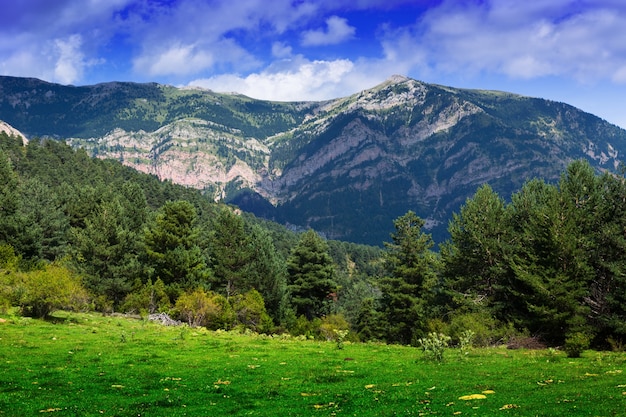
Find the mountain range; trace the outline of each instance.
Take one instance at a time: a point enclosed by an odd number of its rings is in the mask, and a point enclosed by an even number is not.
[[[88,86],[64,86],[30,78],[0,77],[0,118],[28,138],[54,138],[79,147],[100,158],[114,158],[131,167],[167,180],[203,190],[210,198],[233,203],[245,210],[297,229],[312,227],[329,238],[378,245],[389,239],[394,219],[411,209],[426,221],[425,227],[438,242],[445,239],[449,218],[485,182],[506,199],[527,180],[536,177],[555,182],[571,160],[586,159],[598,170],[618,171],[626,153],[626,131],[593,115],[566,104],[504,92],[462,89],[424,83],[395,75],[382,84],[347,97],[319,102],[274,102],[253,99],[236,93],[224,94],[208,90],[161,85],[114,82]]]

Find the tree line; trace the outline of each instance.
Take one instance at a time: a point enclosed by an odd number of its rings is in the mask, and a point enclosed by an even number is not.
[[[470,330],[479,345],[528,338],[552,346],[621,348],[626,338],[626,184],[623,176],[610,173],[597,174],[586,161],[571,162],[556,184],[533,178],[506,201],[485,184],[449,220],[449,239],[437,248],[419,216],[410,211],[393,221],[394,231],[382,249],[324,239],[312,230],[300,234],[207,199],[201,193],[129,169],[116,162],[90,158],[86,153],[52,140],[32,141],[25,147],[18,138],[0,134],[0,270],[0,308],[21,307],[24,314],[44,316],[59,307],[91,308],[103,312],[119,311],[145,313],[166,311],[191,324],[217,328],[245,328],[262,332],[288,332],[314,337],[332,337],[336,330],[349,330],[353,340],[375,340],[412,345],[431,332],[444,333],[458,340]]]

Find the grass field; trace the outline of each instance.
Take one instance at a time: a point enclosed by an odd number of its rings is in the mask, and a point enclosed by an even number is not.
[[[0,416],[246,416],[538,416],[626,416],[626,354],[586,351],[580,359],[568,359],[562,352],[544,351],[508,350],[504,348],[476,349],[465,355],[454,349],[447,350],[443,364],[427,360],[417,348],[377,344],[347,344],[341,350],[332,342],[305,341],[279,336],[242,335],[232,332],[211,332],[198,329],[164,327],[155,323],[119,317],[59,312],[50,321],[4,316],[0,326]],[[459,397],[480,393],[484,398],[463,400]]]

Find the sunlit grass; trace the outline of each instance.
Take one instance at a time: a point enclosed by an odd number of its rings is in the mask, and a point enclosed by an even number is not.
[[[421,415],[506,416],[600,416],[623,415],[626,408],[626,358],[624,354],[588,351],[579,359],[567,359],[563,353],[551,351],[513,351],[500,348],[474,350],[465,356],[455,349],[446,350],[443,363],[430,362],[415,348],[377,344],[347,344],[340,351],[335,343],[299,340],[281,336],[270,337],[184,328],[169,328],[145,321],[88,314],[57,313],[55,322],[3,316],[7,321],[0,324],[0,357],[2,373],[0,380],[0,415],[19,416],[50,414],[69,416],[186,416],[241,415],[269,416],[352,415],[364,416]]]

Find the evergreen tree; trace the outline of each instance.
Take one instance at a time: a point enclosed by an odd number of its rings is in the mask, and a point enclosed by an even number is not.
[[[17,243],[18,232],[20,229],[19,208],[21,204],[21,198],[18,187],[18,178],[12,167],[11,162],[5,153],[0,150],[0,244],[5,243],[10,245],[19,251]]]
[[[437,282],[437,270],[438,260],[436,255],[430,250],[434,244],[430,235],[422,232],[424,221],[411,211],[393,221],[396,231],[392,236],[392,242],[385,245],[387,249],[385,259],[388,275],[380,281],[380,288],[382,293],[381,302],[381,312],[386,325],[386,339],[390,341],[409,344],[417,337],[421,336],[430,315],[429,307],[434,297],[434,289]]]
[[[52,261],[61,257],[66,253],[69,229],[69,222],[62,208],[60,200],[55,192],[37,178],[33,178],[22,181],[19,190],[22,196],[21,213],[22,220],[21,241],[21,251],[25,257],[35,261],[42,259]]]
[[[335,267],[329,252],[328,244],[312,229],[302,234],[298,242],[287,261],[288,285],[292,303],[298,316],[303,315],[309,320],[329,313],[332,294],[336,291],[335,274]]]
[[[213,274],[211,281],[213,290],[221,293],[228,297],[236,294],[245,292],[252,288],[250,273],[251,268],[252,248],[250,236],[245,232],[245,224],[242,218],[227,208],[223,208],[218,214],[213,224],[210,240],[210,255]]]
[[[281,319],[285,305],[285,300],[287,281],[287,268],[285,260],[279,256],[270,237],[269,233],[258,225],[251,225],[249,234],[251,241],[251,266],[249,270],[251,287],[247,291],[254,289],[258,291],[263,298],[265,306],[269,315],[277,322]]]
[[[444,267],[443,274],[446,289],[452,309],[462,308],[469,311],[481,310],[489,307],[497,318],[502,316],[507,303],[505,292],[511,276],[509,258],[513,237],[509,227],[508,214],[504,200],[497,195],[490,186],[484,185],[461,207],[460,214],[453,214],[453,218],[449,225],[450,240],[441,246],[441,254]]]
[[[166,285],[175,285],[190,288],[208,285],[210,273],[199,245],[199,229],[196,223],[197,218],[195,208],[187,201],[180,200],[166,203],[158,212],[154,221],[147,230],[145,234],[146,252],[149,264],[153,269],[153,280],[160,278]]]
[[[511,211],[511,225],[517,240],[510,260],[513,276],[507,288],[508,297],[507,314],[509,320],[552,343],[561,344],[573,325],[579,326],[581,318],[585,316],[585,307],[582,301],[586,291],[586,283],[590,270],[586,263],[586,256],[577,243],[581,238],[575,216],[569,212],[568,205],[558,189],[539,180],[534,180],[525,184],[521,191],[512,196]]]

